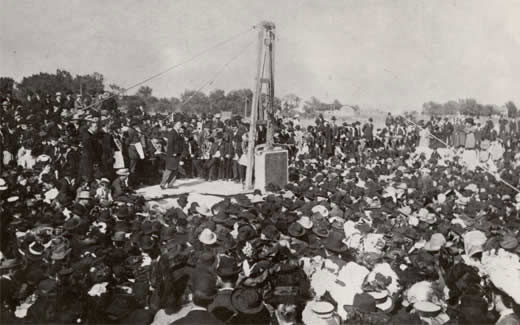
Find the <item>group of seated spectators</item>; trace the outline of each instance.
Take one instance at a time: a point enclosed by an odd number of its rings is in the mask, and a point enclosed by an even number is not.
[[[449,123],[475,124],[472,120],[434,119],[424,124],[428,131],[398,116],[387,118],[385,125],[375,126],[372,120],[340,123],[320,117],[310,126],[296,118],[279,117],[274,124],[274,143],[289,150],[289,183],[282,188],[274,184],[253,192],[226,197],[213,204],[188,194],[161,202],[147,201],[133,190],[143,184],[158,184],[168,150],[168,134],[174,124],[182,136],[179,170],[181,177],[244,182],[249,124],[239,117],[222,120],[219,115],[197,115],[181,113],[166,116],[146,114],[141,107],[122,112],[109,94],[89,104],[73,96],[64,101],[59,93],[53,97],[17,99],[6,96],[0,112],[0,141],[2,157],[0,175],[0,323],[5,324],[426,324],[520,324],[520,193],[520,154],[511,120],[503,133],[501,121],[495,141],[503,141],[504,154],[494,157],[496,170],[490,173],[479,165],[469,169],[456,151],[450,159],[444,159],[433,139],[442,138],[445,147],[461,147],[455,131],[442,135],[435,132]],[[255,143],[264,143],[267,135],[264,125],[257,128]],[[427,155],[418,149],[423,141],[432,151]]]

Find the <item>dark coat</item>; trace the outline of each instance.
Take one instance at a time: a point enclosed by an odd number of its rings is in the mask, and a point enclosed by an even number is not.
[[[191,325],[195,324],[214,325],[224,325],[225,323],[219,320],[213,316],[210,312],[202,310],[192,310],[184,317],[171,323],[170,325]]]
[[[125,144],[127,148],[128,156],[129,160],[136,160],[140,159],[140,157],[138,153],[133,144],[139,143],[140,141],[140,136],[138,132],[133,128],[129,128],[127,132],[127,136],[125,138]]]
[[[79,175],[89,178],[91,177],[95,154],[94,144],[94,140],[93,136],[87,129],[83,129],[80,133],[82,150],[81,151],[81,157],[79,167]]]
[[[109,174],[113,167],[114,159],[114,153],[116,149],[117,148],[113,137],[110,133],[104,132],[103,131],[102,144],[102,166],[105,173]]]
[[[184,151],[184,139],[173,129],[168,136],[168,140],[166,156],[165,163],[165,168],[169,170],[176,170],[179,166],[179,162]]]
[[[122,182],[121,178],[118,177],[118,178],[113,181],[112,184],[112,195],[113,199],[116,199],[124,195],[128,192],[128,186]]]

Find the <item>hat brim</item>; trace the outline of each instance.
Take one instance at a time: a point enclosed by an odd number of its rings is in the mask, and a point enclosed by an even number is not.
[[[345,245],[343,245],[339,247],[332,247],[328,245],[325,245],[325,247],[326,249],[336,253],[341,253],[347,251],[348,247]]]
[[[387,297],[385,301],[382,303],[375,304],[377,305],[375,306],[382,311],[384,311],[385,312],[390,310],[393,306],[393,300],[389,297]]]
[[[289,235],[293,237],[303,237],[301,236],[305,235],[305,231],[299,232],[297,233],[291,230],[288,230]]]
[[[319,237],[324,238],[328,237],[330,233],[329,231],[325,229],[320,233],[320,230],[318,230],[314,228],[313,227],[312,231],[315,235]]]
[[[208,240],[204,239],[200,239],[199,237],[199,240],[200,242],[206,245],[214,245],[217,241],[217,237],[216,235],[214,236],[210,239]]]

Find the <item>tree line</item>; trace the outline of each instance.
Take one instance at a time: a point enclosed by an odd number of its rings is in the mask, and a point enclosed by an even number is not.
[[[475,116],[483,116],[500,115],[505,110],[501,107],[496,105],[483,104],[479,103],[473,98],[469,98],[467,99],[461,99],[457,101],[450,101],[443,103],[439,103],[431,101],[424,103],[422,113],[428,115],[448,115],[461,114]],[[518,109],[512,101],[508,101],[504,106],[508,116],[512,118],[518,117]]]
[[[116,96],[119,107],[124,110],[132,110],[141,106],[147,112],[166,113],[179,111],[205,114],[229,111],[233,114],[249,114],[253,95],[252,89],[237,89],[226,92],[220,89],[213,90],[207,94],[201,91],[193,90],[186,90],[177,97],[155,97],[152,88],[148,86],[142,86],[133,94],[128,94],[123,87],[112,83],[106,86],[104,76],[100,73],[95,72],[91,74],[73,76],[69,71],[57,69],[56,73],[40,73],[25,77],[19,82],[9,77],[0,77],[0,97],[10,93],[13,98],[25,98],[29,95],[33,96],[37,94],[41,96],[50,95],[60,92],[64,95],[70,94],[75,95],[80,94],[88,100],[98,96],[104,92],[108,92]],[[276,110],[281,110],[283,114],[290,115],[301,114],[305,116],[314,117],[321,111],[328,110],[337,110],[343,106],[337,99],[330,103],[325,103],[314,97],[304,102],[298,95],[289,94],[281,98],[275,96],[273,104]]]

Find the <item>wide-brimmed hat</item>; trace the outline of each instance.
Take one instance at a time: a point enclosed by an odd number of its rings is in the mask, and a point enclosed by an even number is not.
[[[321,205],[316,205],[310,210],[314,213],[320,213],[322,216],[327,217],[328,217],[329,213],[328,209],[325,206]]]
[[[425,244],[424,249],[427,251],[434,252],[438,251],[446,244],[446,240],[443,234],[439,233],[434,233],[431,237],[429,241]]]
[[[500,242],[500,245],[502,248],[510,251],[514,251],[519,245],[519,241],[518,240],[515,236],[507,234],[506,236],[505,234]]]
[[[212,221],[218,224],[225,224],[229,219],[225,211],[221,210],[216,214],[218,215],[213,216]]]
[[[315,224],[312,229],[312,232],[321,238],[327,238],[329,235],[330,231],[324,226],[320,226]]]
[[[212,245],[216,243],[217,239],[217,235],[212,231],[208,228],[206,228],[199,234],[198,238],[200,242],[206,245]]]
[[[197,213],[206,216],[212,216],[212,211],[205,205],[204,204],[197,206],[195,209]]]
[[[111,236],[112,241],[121,242],[126,241],[126,232],[122,231],[117,231]]]
[[[339,253],[343,252],[347,250],[347,246],[344,244],[343,240],[344,238],[342,233],[336,231],[332,231],[326,239],[324,244],[325,248],[333,252]]]
[[[130,175],[130,172],[128,168],[121,168],[116,171],[116,174],[120,176],[126,176]]]
[[[38,242],[34,241],[28,245],[27,248],[27,255],[25,255],[31,259],[40,259],[42,256],[45,250],[45,247],[41,244]]]
[[[264,198],[260,195],[253,195],[253,196],[250,201],[251,201],[252,204],[258,203],[262,203],[264,202]]]
[[[482,231],[476,230],[468,232],[463,235],[464,244],[464,248],[466,253],[470,257],[477,253],[484,251],[484,244],[486,243],[487,239],[486,235]]]
[[[79,216],[75,215],[74,215],[66,221],[63,225],[63,228],[66,230],[73,230],[77,228],[82,224],[82,220]]]
[[[296,222],[298,223],[304,228],[308,230],[312,228],[313,226],[313,222],[311,220],[308,216],[303,216]]]
[[[153,236],[147,235],[142,235],[139,240],[139,246],[142,250],[146,251],[150,250],[155,247],[156,242],[155,238]]]
[[[388,292],[389,291],[373,291],[371,292],[366,292],[369,294],[376,300],[376,307],[381,310],[383,311],[387,311],[388,310],[393,306],[393,302],[391,298],[389,297]]]
[[[72,249],[69,247],[68,240],[64,242],[60,244],[59,244],[52,249],[51,258],[51,259],[56,260],[62,260],[70,253]]]
[[[276,227],[277,226],[271,225],[273,224],[269,224],[262,228],[261,233],[267,240],[271,240],[275,241],[279,239],[280,237],[280,233]]]
[[[370,313],[375,312],[377,311],[377,307],[376,300],[370,294],[366,293],[358,293],[354,295],[353,302],[352,306],[345,305],[344,308],[347,312],[350,312],[350,308],[353,308],[362,312]]]
[[[234,308],[239,312],[245,314],[256,314],[263,310],[264,306],[262,296],[255,288],[239,288],[232,291],[231,297],[231,302]]]
[[[306,231],[304,227],[303,227],[297,222],[293,222],[288,228],[288,232],[290,236],[295,237],[300,237],[304,235]]]
[[[4,191],[8,189],[8,187],[6,181],[2,178],[0,178],[0,191]]]
[[[440,311],[441,310],[441,306],[438,305],[428,301],[421,301],[413,303],[413,306],[415,310],[425,313],[436,313]]]
[[[329,319],[334,315],[333,313],[335,309],[334,305],[331,303],[327,301],[314,301],[309,303],[312,311],[318,318],[323,319]]]

